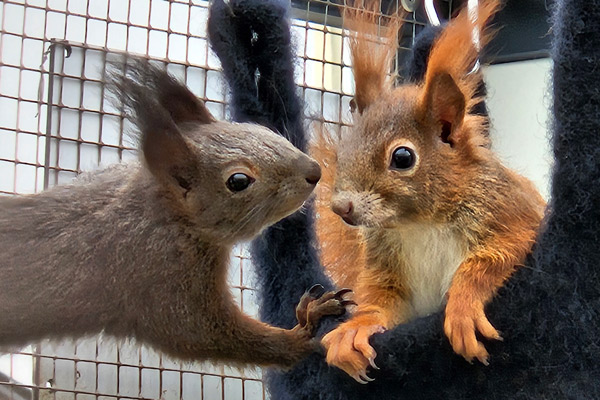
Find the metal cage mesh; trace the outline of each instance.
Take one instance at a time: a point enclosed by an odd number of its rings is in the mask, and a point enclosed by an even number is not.
[[[200,0],[3,0],[0,6],[0,195],[30,194],[70,180],[79,173],[136,157],[135,147],[126,134],[129,123],[105,96],[103,82],[106,61],[115,54],[129,52],[167,63],[168,70],[186,83],[218,119],[227,118],[227,91],[219,70],[219,61],[209,49],[205,29],[209,2]],[[259,369],[239,370],[208,363],[184,363],[169,359],[131,340],[120,341],[100,336],[75,341],[57,342],[46,341],[0,356],[0,399],[229,399],[268,399],[261,381],[262,373]],[[337,8],[330,0],[293,1],[293,29],[298,59],[296,78],[304,96],[307,117],[321,121],[330,129],[339,130],[350,125],[349,103],[354,90],[349,55]],[[253,316],[257,315],[252,284],[252,265],[245,247],[241,245],[234,250],[229,275],[231,289],[243,310]],[[403,40],[407,46],[424,22],[410,12]],[[391,8],[402,6],[395,0]]]

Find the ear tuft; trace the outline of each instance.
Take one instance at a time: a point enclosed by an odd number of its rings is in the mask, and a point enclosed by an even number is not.
[[[403,19],[397,13],[387,17],[382,16],[380,0],[367,1],[351,0],[343,9],[344,27],[349,30],[349,40],[355,86],[354,106],[350,106],[360,113],[381,95],[382,91],[391,90],[393,83],[393,76],[391,72],[392,61],[396,54],[398,46],[398,33]]]
[[[468,9],[464,8],[459,15],[447,24],[432,46],[425,74],[424,90],[421,99],[422,114],[427,118],[433,118],[435,123],[441,123],[441,129],[440,136],[441,140],[452,145],[456,143],[457,138],[454,133],[459,125],[464,121],[467,112],[471,112],[482,99],[478,95],[481,84],[481,74],[471,72],[479,57],[479,46],[483,46],[489,42],[495,33],[485,26],[486,22],[500,9],[500,0],[484,0],[479,2],[477,17],[470,15]],[[486,130],[481,123],[478,129],[471,129],[472,133],[485,136]],[[479,42],[474,41],[474,32],[479,32]]]
[[[140,131],[140,147],[147,165],[152,172],[157,176],[173,178],[170,173],[173,169],[188,165],[191,159],[191,152],[179,128],[180,124],[191,122],[203,124],[212,123],[214,119],[202,102],[181,83],[171,76],[163,69],[145,60],[139,59],[134,59],[124,63],[111,63],[109,69],[107,87],[123,105],[128,116]]]
[[[143,99],[138,97],[142,92],[160,105],[170,116],[174,123],[178,125],[187,122],[210,123],[216,121],[201,100],[196,97],[185,85],[172,76],[163,68],[147,60],[138,58],[130,58],[125,62],[114,62],[109,64],[108,87],[123,104],[131,111],[134,119],[139,120],[138,115],[146,118],[151,111],[143,108]]]

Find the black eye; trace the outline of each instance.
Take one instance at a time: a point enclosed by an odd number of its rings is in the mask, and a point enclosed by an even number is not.
[[[239,192],[245,190],[248,186],[254,182],[254,179],[245,174],[241,173],[235,173],[229,177],[226,183],[228,189],[234,192]]]
[[[416,159],[415,155],[412,149],[405,147],[399,147],[394,150],[392,156],[391,163],[390,167],[394,169],[403,170],[409,169],[414,166]]]

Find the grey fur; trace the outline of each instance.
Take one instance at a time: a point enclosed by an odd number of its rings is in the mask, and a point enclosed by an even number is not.
[[[127,65],[127,74],[113,75],[112,88],[123,101],[140,130],[140,141],[144,160],[140,163],[121,164],[80,178],[71,184],[55,187],[39,194],[0,198],[0,346],[22,345],[43,338],[79,337],[104,331],[118,337],[132,336],[181,359],[206,359],[289,366],[316,348],[305,326],[287,330],[274,328],[243,315],[234,303],[226,282],[226,271],[232,244],[252,238],[264,228],[298,209],[313,189],[320,172],[317,164],[278,135],[259,125],[216,122],[198,99],[186,88],[159,68],[141,60]],[[229,175],[242,171],[256,179],[246,190],[234,193],[225,186]],[[324,314],[344,312],[337,299]]]

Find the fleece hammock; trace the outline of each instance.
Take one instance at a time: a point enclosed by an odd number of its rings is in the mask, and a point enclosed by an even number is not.
[[[555,3],[553,35],[554,84],[553,141],[555,162],[549,211],[541,235],[525,267],[519,269],[488,307],[487,314],[492,324],[504,332],[505,342],[485,343],[490,355],[490,365],[470,364],[453,352],[443,332],[443,312],[419,319],[374,336],[371,341],[378,355],[376,362],[381,369],[369,373],[376,381],[362,386],[341,371],[326,365],[323,354],[314,354],[288,372],[271,371],[266,375],[271,398],[280,400],[357,399],[550,399],[600,399],[600,51],[600,0],[560,0]],[[234,120],[258,122],[275,129],[301,149],[306,150],[307,135],[305,131],[302,106],[293,77],[295,59],[291,41],[288,0],[215,0],[210,7],[209,36],[231,90],[231,110]],[[333,285],[323,273],[314,244],[312,213],[306,210],[291,216],[268,229],[252,243],[251,250],[259,278],[261,317],[266,322],[287,328],[295,324],[294,308],[302,293],[316,282],[330,289]],[[323,333],[333,328],[339,320],[327,320],[320,329]],[[417,55],[415,63],[424,61]]]

